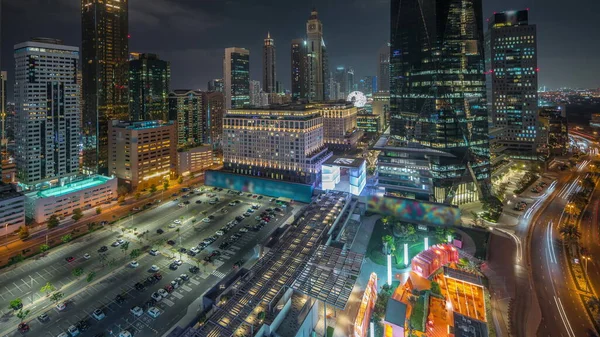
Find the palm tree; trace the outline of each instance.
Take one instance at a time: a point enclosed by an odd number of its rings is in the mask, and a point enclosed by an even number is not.
[[[561,234],[563,241],[564,244],[577,242],[580,238],[581,237],[581,233],[576,225],[568,223],[563,225],[559,228],[559,233]]]
[[[575,202],[569,202],[565,207],[565,213],[569,215],[570,219],[574,218],[572,217],[578,217],[582,210]]]
[[[597,297],[594,296],[587,299],[586,303],[592,312],[598,314],[600,311],[600,299]]]

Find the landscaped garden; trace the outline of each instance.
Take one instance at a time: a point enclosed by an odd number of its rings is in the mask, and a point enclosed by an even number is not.
[[[367,249],[367,257],[373,262],[380,265],[387,265],[387,260],[386,256],[389,252],[392,256],[392,264],[397,268],[405,268],[404,255],[404,243],[408,244],[408,255],[409,261],[420,252],[424,250],[424,239],[428,236],[429,246],[442,242],[446,242],[449,235],[453,237],[454,231],[450,228],[437,227],[436,229],[424,227],[428,230],[421,230],[414,225],[401,222],[392,217],[384,217],[375,225]]]

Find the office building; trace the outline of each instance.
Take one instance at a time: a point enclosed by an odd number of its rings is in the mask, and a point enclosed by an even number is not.
[[[194,176],[203,171],[209,168],[213,165],[213,151],[211,146],[199,146],[197,147],[179,149],[177,152],[177,174],[180,176]]]
[[[382,133],[389,126],[390,120],[390,96],[389,92],[381,91],[377,92],[374,92],[372,96],[371,107],[372,109],[371,113],[376,114],[381,116],[382,126]]]
[[[226,102],[226,109],[231,109],[240,108],[250,104],[250,98],[249,53],[248,49],[232,47],[225,49],[225,52],[223,65],[224,87],[224,91]]]
[[[224,88],[223,79],[213,79],[208,82],[208,91],[214,91],[223,93],[224,92]]]
[[[307,71],[307,97],[309,101],[323,101],[325,98],[324,88],[325,78],[325,70],[324,52],[325,44],[323,38],[323,28],[316,9],[313,9],[306,25],[307,33],[307,63],[306,67]]]
[[[7,71],[0,71],[0,120],[1,126],[0,144],[2,148],[2,151],[5,151],[8,140],[7,133]]]
[[[16,191],[14,185],[6,184],[0,184],[0,233],[4,235],[15,232],[20,227],[25,225],[25,198],[23,193]]]
[[[81,0],[82,38],[82,68],[83,82],[82,89],[84,98],[82,136],[84,149],[83,168],[86,173],[100,173],[105,174],[108,170],[108,126],[110,120],[127,120],[129,116],[128,85],[128,70],[127,63],[129,54],[128,39],[128,0]]]
[[[390,136],[383,135],[374,148],[381,151],[378,162],[378,187],[384,190],[385,195],[411,198],[457,205],[477,201],[489,194],[490,174],[483,45],[483,27],[481,0],[459,0],[449,3],[444,0],[435,0],[428,2],[427,7],[412,0],[392,1],[391,20],[390,98],[391,120]],[[430,83],[438,83],[433,91]]]
[[[364,132],[357,128],[357,117],[358,109],[350,102],[328,102],[326,103],[316,103],[311,105],[319,109],[323,117],[323,132],[325,144],[332,150],[347,150],[355,147],[358,141]]]
[[[307,98],[307,44],[305,39],[294,39],[291,43],[291,83],[292,99],[296,101]]]
[[[348,71],[345,66],[338,66],[335,71],[333,75],[333,80],[339,84],[339,92],[335,92],[335,97],[330,97],[333,99],[345,99],[348,95],[350,93],[349,88],[349,84],[348,79],[349,81]]]
[[[220,92],[208,92],[203,94],[203,117],[207,122],[206,129],[207,131],[203,132],[203,143],[212,145],[213,150],[220,150],[222,144],[223,130],[223,118],[226,112],[225,105],[225,96]]]
[[[381,115],[376,114],[364,113],[359,113],[357,116],[357,128],[362,130],[366,133],[378,133],[382,132],[382,120]]]
[[[568,123],[565,104],[560,104],[562,105],[542,107],[539,111],[539,134],[540,141],[538,147],[538,153],[545,155],[546,157],[563,156],[567,154],[569,149],[569,140]]]
[[[260,106],[261,104],[261,92],[263,92],[263,90],[261,90],[261,83],[258,81],[254,80],[250,80],[250,85],[249,83],[250,91],[250,105],[255,106]]]
[[[203,92],[195,90],[175,90],[169,94],[169,120],[176,122],[177,136],[177,146],[183,146],[201,144],[203,137],[203,132],[206,127],[206,122],[203,118],[203,102],[202,100]]]
[[[321,169],[321,164],[331,156],[331,152],[327,148],[324,142],[323,118],[320,110],[316,107],[302,104],[294,105],[271,106],[262,108],[250,108],[229,110],[223,121],[223,144],[224,170],[235,173],[240,174],[314,185],[320,181]]]
[[[41,183],[55,181],[61,178],[77,174],[79,170],[79,148],[80,126],[79,90],[76,80],[79,57],[79,48],[65,45],[60,40],[41,38],[36,38],[14,46],[15,65],[15,83],[14,90],[16,105],[15,141],[16,149],[15,156],[19,180],[25,189],[35,188]]]
[[[129,61],[129,80],[130,120],[134,121],[155,120],[166,120],[168,113],[168,100],[170,81],[170,62],[159,59],[156,54],[140,54],[138,58]]]
[[[487,97],[491,123],[491,155],[496,160],[506,157],[525,160],[538,160],[538,146],[544,148],[538,129],[538,117],[537,44],[536,26],[528,23],[528,10],[495,13],[488,21],[488,30],[485,37],[486,55],[486,67]]]
[[[375,76],[365,76],[359,81],[357,90],[362,92],[366,95],[371,97],[374,92],[377,92],[377,77]]]
[[[131,122],[113,121],[109,126],[109,145],[110,173],[119,178],[120,182],[132,190],[149,188],[151,185],[160,186],[165,179],[173,178],[176,173],[176,125],[171,121],[145,121]]]
[[[269,32],[267,36],[264,40],[263,51],[263,90],[268,93],[275,93],[279,91],[277,91],[276,68],[276,52],[274,40],[271,37]]]
[[[378,60],[377,87],[376,91],[381,92],[389,92],[390,88],[390,45],[391,44],[387,43],[380,48],[378,55]]]

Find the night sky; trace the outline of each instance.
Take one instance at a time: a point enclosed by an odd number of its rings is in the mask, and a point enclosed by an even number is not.
[[[293,38],[305,36],[305,24],[312,7],[316,5],[324,27],[324,36],[330,58],[330,68],[342,65],[354,67],[357,79],[367,75],[376,75],[377,51],[389,38],[389,0],[143,0],[130,0],[130,51],[157,53],[162,58],[171,62],[171,89],[206,89],[208,79],[221,78],[223,49],[232,46],[249,48],[251,57],[251,79],[262,80],[262,42],[269,30],[277,45],[277,77],[286,89],[290,89],[290,42]],[[540,71],[539,84],[552,88],[565,86],[578,87],[600,87],[600,21],[598,17],[600,1],[592,0],[555,0],[484,0],[484,19],[496,11],[530,8],[530,23],[538,24],[538,60]],[[1,0],[3,4],[2,13],[2,69],[9,71],[9,82],[13,81],[14,62],[12,53],[14,44],[25,41],[34,36],[40,36],[63,39],[66,44],[80,46],[80,0]],[[12,85],[9,84],[9,101],[12,97]]]

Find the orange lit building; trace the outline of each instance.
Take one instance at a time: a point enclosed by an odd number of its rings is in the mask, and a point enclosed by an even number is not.
[[[354,337],[363,337],[367,336],[368,331],[372,313],[374,309],[377,298],[377,277],[376,273],[371,273],[370,278],[364,293],[362,299],[357,316],[355,320],[354,327]]]
[[[458,251],[455,247],[449,244],[440,244],[433,246],[427,250],[420,253],[414,257],[411,263],[411,270],[421,276],[427,278],[439,268],[449,263],[456,263],[459,259]]]

